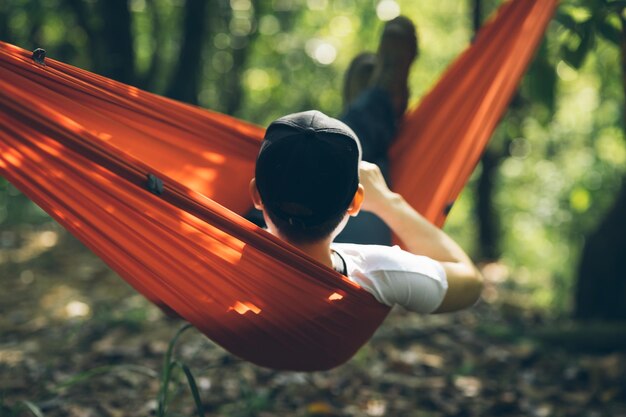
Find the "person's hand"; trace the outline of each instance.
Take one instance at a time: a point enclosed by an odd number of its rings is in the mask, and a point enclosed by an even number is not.
[[[364,188],[364,201],[362,207],[363,210],[372,212],[376,214],[381,212],[385,207],[389,200],[393,195],[393,193],[388,187],[379,167],[375,164],[364,161],[362,161],[359,166],[360,172],[360,182]]]

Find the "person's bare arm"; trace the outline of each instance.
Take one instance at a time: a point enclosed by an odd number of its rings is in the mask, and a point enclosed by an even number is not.
[[[448,283],[448,289],[443,301],[435,313],[455,311],[472,305],[479,299],[482,288],[482,277],[471,260],[462,248],[443,231],[430,223],[407,203],[402,196],[389,190],[378,166],[367,162],[361,162],[360,181],[365,190],[365,197],[362,209],[373,213],[380,217],[401,240],[408,251],[414,254],[426,256],[440,262],[446,272]]]

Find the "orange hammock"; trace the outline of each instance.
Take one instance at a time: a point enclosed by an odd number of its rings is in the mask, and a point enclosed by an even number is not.
[[[390,310],[361,288],[235,214],[245,212],[250,206],[247,188],[263,130],[245,122],[157,96],[50,59],[44,66],[33,62],[30,52],[0,42],[0,173],[77,237],[144,296],[157,304],[168,306],[230,352],[256,364],[272,368],[309,371],[332,368],[346,361],[369,339]],[[446,207],[457,197],[502,115],[556,7],[556,0],[516,0],[505,4],[481,32],[473,45],[456,61],[418,108],[409,114],[402,133],[391,152],[395,188],[432,221],[441,225]],[[152,192],[147,189],[148,173],[164,181],[162,193],[153,182]]]

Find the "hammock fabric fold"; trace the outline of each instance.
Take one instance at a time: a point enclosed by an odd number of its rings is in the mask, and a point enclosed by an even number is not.
[[[349,359],[371,336],[390,311],[361,288],[240,217],[250,206],[247,189],[263,130],[246,122],[160,97],[48,58],[44,66],[33,62],[30,52],[0,42],[0,173],[77,237],[132,286],[156,304],[169,307],[230,352],[256,364],[272,368],[307,371],[333,368]],[[432,221],[442,225],[446,209],[462,189],[512,95],[539,42],[557,3],[552,0],[516,0],[505,4],[481,32],[475,43],[456,61],[418,108],[408,114],[403,132],[391,150],[395,189]],[[149,174],[163,181],[163,191],[147,187]]]

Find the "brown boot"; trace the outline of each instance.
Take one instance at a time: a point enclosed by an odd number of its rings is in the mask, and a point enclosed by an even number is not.
[[[344,81],[343,96],[343,101],[344,113],[352,102],[370,85],[370,81],[376,65],[377,59],[376,54],[369,52],[363,52],[355,57],[350,64],[346,73]]]
[[[398,17],[388,22],[384,28],[377,53],[377,63],[373,73],[370,85],[385,89],[390,93],[396,117],[401,118],[407,108],[409,95],[408,84],[408,78],[410,67],[418,53],[418,43],[415,28],[411,20],[403,16]]]

